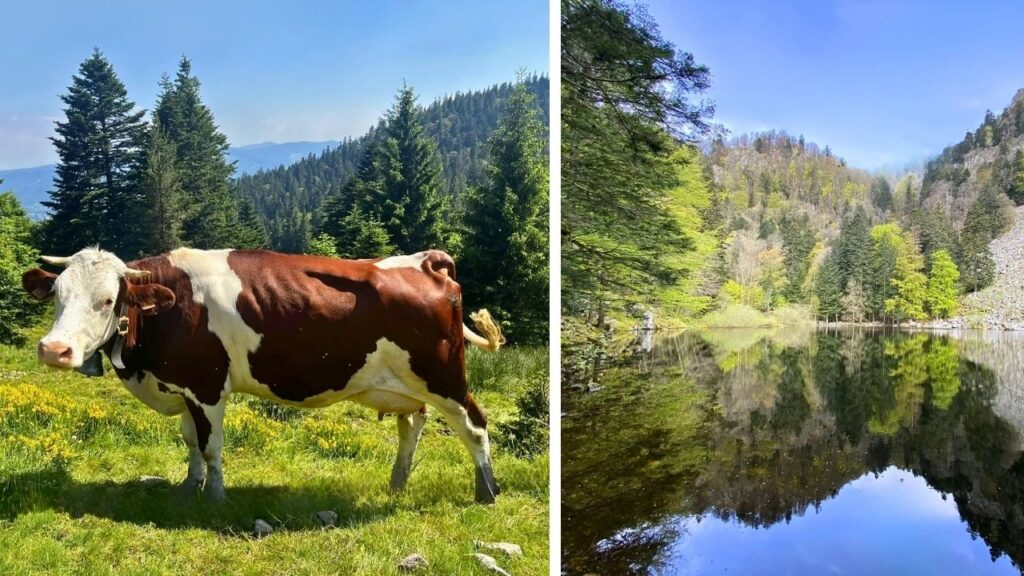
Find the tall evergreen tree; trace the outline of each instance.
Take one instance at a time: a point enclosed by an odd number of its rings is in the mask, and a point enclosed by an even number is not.
[[[839,272],[839,261],[836,252],[830,252],[825,258],[815,280],[815,294],[817,302],[817,315],[826,320],[838,320],[843,310],[842,303],[843,294],[839,284],[840,277]]]
[[[509,100],[497,129],[488,141],[489,158],[487,187],[470,188],[466,198],[464,252],[459,276],[465,287],[467,306],[489,306],[507,329],[508,336],[513,340],[542,342],[546,337],[548,329],[548,269],[547,215],[548,193],[547,164],[544,152],[543,128],[537,116],[533,95],[521,83]]]
[[[843,220],[836,246],[841,290],[846,292],[849,281],[856,280],[863,288],[869,284],[870,261],[872,242],[870,228],[870,221],[863,207],[858,207],[852,216]]]
[[[238,222],[238,205],[231,191],[231,178],[235,167],[227,158],[228,143],[226,137],[217,129],[211,110],[201,101],[199,80],[192,74],[190,59],[183,57],[173,83],[166,75],[161,82],[162,92],[157,101],[156,116],[171,142],[175,145],[177,156],[177,167],[186,199],[186,209],[182,233],[186,241],[198,248],[220,248],[234,246],[245,234]]]
[[[71,254],[88,245],[98,244],[125,257],[135,256],[140,246],[136,227],[140,205],[138,178],[146,143],[144,111],[137,109],[108,61],[98,49],[79,66],[66,95],[60,97],[65,104],[65,120],[56,122],[57,137],[51,138],[60,158],[56,169],[55,188],[44,205],[52,211],[45,232],[47,251],[58,254]]]
[[[246,249],[264,249],[269,247],[269,237],[252,200],[247,198],[239,199],[238,229],[234,234],[234,241],[231,247]]]
[[[176,153],[173,143],[166,137],[158,119],[154,119],[150,134],[150,139],[142,181],[142,190],[146,208],[143,214],[145,242],[143,250],[148,254],[160,254],[174,249],[182,244],[181,235],[183,203],[181,181],[176,168]]]
[[[413,89],[405,85],[398,93],[395,104],[388,113],[382,141],[370,150],[371,161],[359,175],[363,181],[367,195],[356,199],[365,213],[379,220],[388,234],[389,240],[400,253],[413,253],[429,248],[445,247],[448,233],[444,224],[446,213],[446,201],[442,193],[441,163],[434,142],[425,135]]]

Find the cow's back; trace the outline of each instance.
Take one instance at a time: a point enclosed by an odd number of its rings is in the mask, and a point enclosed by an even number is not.
[[[445,396],[464,394],[464,379],[457,376],[463,368],[461,292],[444,264],[452,260],[441,252],[376,261],[354,261],[312,256],[288,255],[262,251],[231,251],[226,262],[240,280],[241,288],[234,307],[239,321],[258,338],[257,345],[248,348],[244,365],[240,358],[232,372],[239,389],[253,386],[252,392],[302,404],[315,397],[330,398],[332,392],[342,391],[381,345],[407,353],[411,370],[433,388],[455,388],[437,391]]]

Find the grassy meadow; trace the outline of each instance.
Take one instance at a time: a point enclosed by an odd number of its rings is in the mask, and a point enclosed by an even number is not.
[[[181,500],[173,491],[186,472],[187,451],[179,433],[179,419],[160,416],[132,396],[110,370],[103,379],[47,369],[35,361],[34,343],[49,325],[37,328],[23,347],[0,346],[0,574],[396,574],[398,561],[415,552],[431,563],[417,574],[484,574],[473,558],[474,540],[511,542],[523,546],[523,557],[497,557],[499,565],[515,575],[548,573],[548,453],[546,449],[527,458],[517,446],[546,441],[546,425],[521,416],[519,399],[529,390],[547,386],[548,356],[546,348],[510,348],[491,354],[472,350],[468,360],[470,387],[489,415],[496,478],[503,489],[496,505],[484,507],[473,502],[473,467],[467,451],[434,411],[430,413],[406,492],[392,495],[386,489],[398,442],[393,416],[379,423],[376,413],[349,402],[314,411],[285,408],[241,395],[232,397],[225,423],[224,470],[228,501],[219,507],[197,498]],[[314,514],[331,509],[340,515],[337,528],[323,529]],[[275,533],[259,540],[250,535],[256,518],[269,522]],[[142,476],[159,476],[168,481],[143,481]]]

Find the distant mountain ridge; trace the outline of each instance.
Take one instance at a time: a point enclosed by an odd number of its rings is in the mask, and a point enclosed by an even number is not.
[[[291,165],[311,155],[318,155],[327,150],[339,145],[341,141],[330,140],[326,141],[267,142],[229,148],[228,153],[229,158],[236,163],[236,178],[244,175]],[[43,219],[46,215],[46,209],[41,203],[49,198],[48,191],[52,189],[55,172],[55,163],[34,167],[5,170],[0,170],[0,191],[13,191],[32,219]]]

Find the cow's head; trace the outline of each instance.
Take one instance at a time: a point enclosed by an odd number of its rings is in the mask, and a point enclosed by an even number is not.
[[[129,281],[147,278],[148,272],[129,268],[114,254],[90,247],[70,257],[40,257],[45,263],[65,268],[60,274],[56,275],[38,268],[24,272],[22,279],[23,288],[37,300],[47,300],[56,295],[55,322],[49,333],[39,341],[38,356],[41,362],[59,368],[78,368],[117,332],[122,307],[128,309],[130,314],[155,314],[173,306],[175,297],[171,290],[158,284],[134,284]]]

